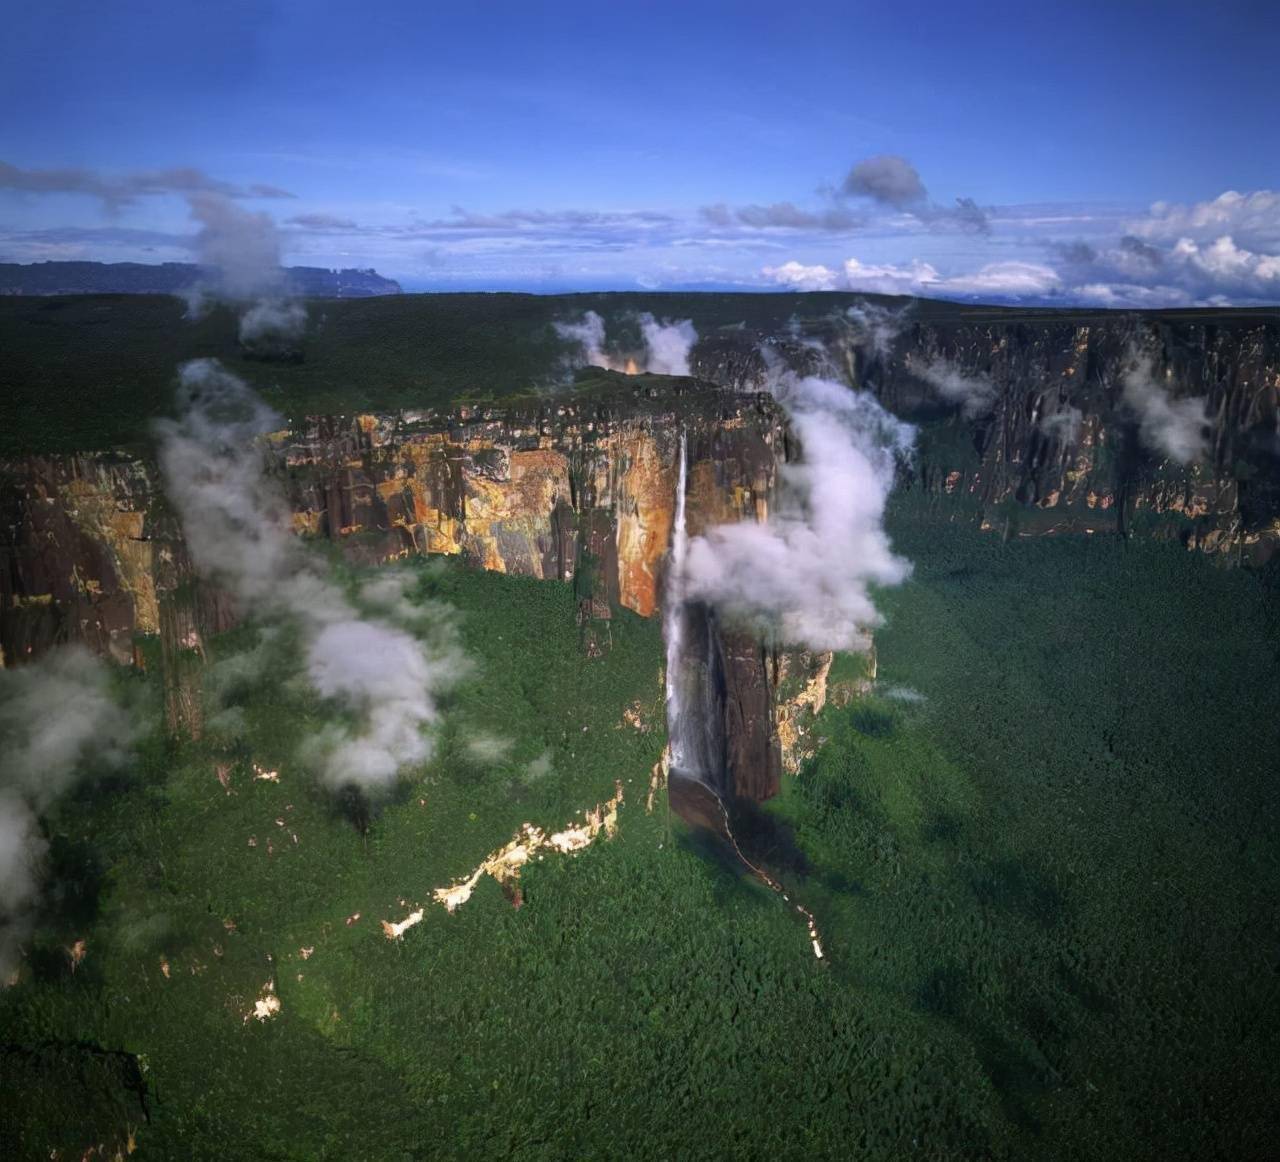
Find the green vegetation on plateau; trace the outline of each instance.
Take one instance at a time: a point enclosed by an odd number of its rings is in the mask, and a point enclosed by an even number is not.
[[[122,1119],[136,1127],[140,1158],[1248,1158],[1265,1156],[1277,1133],[1278,940],[1275,753],[1280,753],[1280,628],[1274,591],[1261,578],[1164,545],[1081,539],[1010,541],[923,521],[904,503],[893,517],[896,544],[917,562],[913,580],[882,598],[890,623],[878,633],[880,694],[822,714],[820,752],[767,810],[803,855],[773,865],[818,918],[828,957],[816,962],[798,916],[658,809],[642,809],[649,771],[662,748],[659,626],[620,614],[607,658],[582,657],[570,586],[420,564],[418,595],[454,605],[476,671],[452,698],[438,756],[360,833],[289,759],[324,711],[275,674],[245,689],[249,728],[227,794],[214,775],[214,744],[146,742],[132,777],[64,804],[52,822],[51,924],[37,938],[31,978],[0,994],[4,1079],[58,1076],[83,1098],[4,1110],[7,1157],[99,1139]],[[617,838],[528,867],[519,911],[489,879],[455,915],[435,906],[396,943],[376,927],[468,871],[527,820],[554,827],[611,794],[615,777],[627,790]],[[263,1024],[244,1017],[267,978],[275,979],[283,1011]],[[467,745],[479,737],[512,739],[509,755],[481,763]],[[104,1050],[135,1054],[146,1086],[146,1120],[128,1070]],[[215,644],[220,656],[245,655],[255,636],[243,629]],[[63,948],[80,937],[88,953],[72,975]],[[44,1053],[41,1073],[16,1068],[14,1053]],[[623,709],[638,701],[647,733],[623,724]],[[250,761],[280,771],[280,783],[251,779]],[[121,677],[159,697],[152,674]]]
[[[839,293],[682,294],[637,292],[542,296],[512,293],[399,295],[351,300],[310,300],[302,362],[260,362],[250,359],[237,340],[238,311],[219,306],[198,320],[185,319],[185,302],[173,296],[103,295],[0,298],[0,457],[32,452],[61,453],[136,446],[148,439],[148,422],[172,411],[177,364],[191,358],[213,357],[253,381],[272,405],[288,416],[447,406],[463,398],[502,399],[566,381],[565,344],[557,340],[551,324],[594,309],[608,319],[610,339],[638,338],[634,315],[646,311],[665,318],[692,318],[701,336],[740,326],[767,332],[783,332],[792,316],[821,317],[868,299],[899,309],[912,300]],[[916,300],[911,304],[913,321],[960,319],[976,322],[1011,317],[1005,309]],[[1022,310],[1017,319],[1095,319],[1099,311]]]

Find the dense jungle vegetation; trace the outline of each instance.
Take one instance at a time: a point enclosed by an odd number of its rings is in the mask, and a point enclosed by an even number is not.
[[[828,957],[814,960],[800,919],[722,853],[643,800],[662,742],[659,625],[620,613],[606,658],[582,657],[571,586],[419,563],[417,598],[451,604],[476,669],[451,698],[437,756],[367,820],[317,790],[290,757],[324,712],[289,680],[287,651],[262,667],[238,666],[244,730],[176,744],[151,735],[128,776],[67,801],[51,820],[50,921],[35,941],[28,978],[0,994],[5,1156],[26,1158],[135,1134],[140,1158],[1212,1158],[1264,1158],[1275,1139],[1280,986],[1275,754],[1280,752],[1280,616],[1269,579],[1166,546],[1107,538],[1009,541],[924,519],[901,502],[890,527],[917,570],[906,586],[884,594],[877,693],[824,711],[816,727],[826,744],[765,812],[778,829],[771,867],[817,915]],[[616,839],[529,865],[518,911],[488,878],[455,915],[429,903],[425,920],[392,943],[377,928],[469,871],[527,820],[555,828],[611,794],[617,778],[627,793]],[[250,627],[215,642],[217,660],[253,658],[262,641]],[[269,979],[283,1007],[270,1021],[244,1019]],[[155,668],[120,680],[159,711]],[[65,949],[83,937],[88,953],[73,973]],[[279,783],[252,778],[252,763],[280,771]],[[214,771],[231,756],[230,794]],[[647,731],[624,723],[633,705]]]

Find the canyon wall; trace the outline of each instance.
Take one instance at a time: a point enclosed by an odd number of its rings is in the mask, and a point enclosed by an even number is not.
[[[970,520],[1012,535],[1107,532],[1179,538],[1187,546],[1261,564],[1280,547],[1280,315],[1276,312],[1167,312],[1148,314],[982,310],[924,302],[885,321],[879,337],[842,315],[806,321],[803,337],[821,337],[842,377],[871,388],[890,412],[921,425],[920,445],[913,470],[900,481],[944,519]],[[1153,378],[1172,399],[1196,397],[1206,401],[1207,452],[1199,462],[1184,467],[1143,443],[1135,414],[1124,400],[1124,373],[1138,355],[1149,359]],[[748,391],[765,382],[760,344],[774,346],[788,361],[818,369],[819,358],[794,334],[771,336],[732,333],[711,338],[695,351],[694,373]],[[925,374],[930,367],[949,370],[990,388],[990,407],[977,417],[942,399]],[[1050,417],[1069,413],[1079,412],[1075,432],[1054,428]]]
[[[652,616],[660,609],[672,525],[680,431],[688,436],[688,529],[692,536],[717,523],[767,518],[781,465],[798,453],[780,409],[765,392],[764,346],[801,371],[835,375],[873,390],[889,410],[920,425],[919,450],[899,486],[936,519],[971,521],[1009,536],[1102,532],[1169,537],[1243,563],[1265,561],[1280,544],[1280,446],[1276,433],[1280,375],[1280,326],[1274,313],[1136,315],[960,310],[922,303],[874,340],[845,314],[829,314],[769,335],[738,327],[709,332],[693,351],[694,380],[608,375],[575,392],[434,412],[312,417],[265,440],[271,472],[289,498],[295,530],[301,537],[333,543],[354,563],[376,564],[423,554],[446,554],[476,567],[573,582],[584,653],[607,652],[614,609]],[[195,573],[151,459],[103,452],[0,463],[0,664],[17,664],[62,641],[79,641],[121,662],[145,663],[139,642],[158,635],[169,719],[175,730],[200,730],[199,677],[206,637],[235,625],[247,612]],[[691,612],[700,651],[709,760],[726,793],[766,799],[812,745],[807,730],[826,697],[830,655],[772,650],[701,609]],[[1137,352],[1149,358],[1152,378],[1172,397],[1201,397],[1207,406],[1206,455],[1186,468],[1147,447],[1124,397],[1123,374]],[[975,417],[939,397],[926,372],[941,366],[987,387],[986,407]],[[1046,420],[1078,411],[1069,436]]]
[[[608,651],[613,611],[621,606],[647,618],[659,612],[673,520],[680,432],[689,440],[688,521],[692,534],[718,523],[766,518],[787,443],[785,420],[770,397],[689,381],[615,377],[606,390],[495,407],[460,407],[450,412],[316,417],[264,439],[270,472],[289,499],[294,529],[303,538],[333,542],[352,563],[373,565],[425,554],[453,555],[471,566],[574,583],[583,650],[591,657]],[[176,730],[200,730],[199,670],[206,636],[230,628],[245,614],[228,595],[196,575],[151,461],[107,453],[63,458],[33,458],[1,466],[0,649],[9,665],[23,661],[62,641],[80,641],[120,662],[143,662],[138,635],[159,635],[169,721]],[[708,725],[727,792],[763,799],[776,792],[784,764],[794,769],[803,733],[794,724],[813,709],[781,698],[780,672],[825,675],[825,659],[778,654],[749,637],[713,629],[717,690]]]

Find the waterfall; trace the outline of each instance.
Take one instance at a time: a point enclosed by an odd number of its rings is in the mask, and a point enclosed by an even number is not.
[[[685,622],[684,609],[685,562],[688,544],[686,521],[687,461],[687,434],[682,430],[680,440],[678,478],[675,502],[675,513],[665,597],[664,626],[666,641],[666,700],[670,761],[670,768],[684,770],[688,757],[684,739],[685,719],[681,687]]]
[[[687,434],[681,431],[674,519],[664,601],[664,633],[666,644],[666,705],[668,729],[668,791],[677,812],[689,822],[709,827],[723,835],[740,864],[804,918],[815,958],[825,958],[814,914],[790,897],[779,882],[747,858],[734,835],[730,810],[722,791],[716,788],[713,763],[708,762],[708,753],[723,749],[712,737],[708,699],[715,667],[715,632],[708,629],[705,609],[692,616],[686,600],[686,561],[688,546],[686,519],[687,468]],[[706,657],[685,657],[690,648]],[[684,806],[676,806],[677,796]]]

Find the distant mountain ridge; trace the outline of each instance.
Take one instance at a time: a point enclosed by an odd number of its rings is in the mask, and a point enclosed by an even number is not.
[[[50,261],[30,264],[0,263],[0,295],[33,295],[40,296],[95,293],[164,294],[180,293],[201,282],[216,282],[213,271],[192,263],[107,263],[88,261]],[[377,274],[373,269],[330,269],[318,267],[295,266],[284,268],[291,291],[302,296],[332,298],[357,298],[403,293],[400,284]]]

